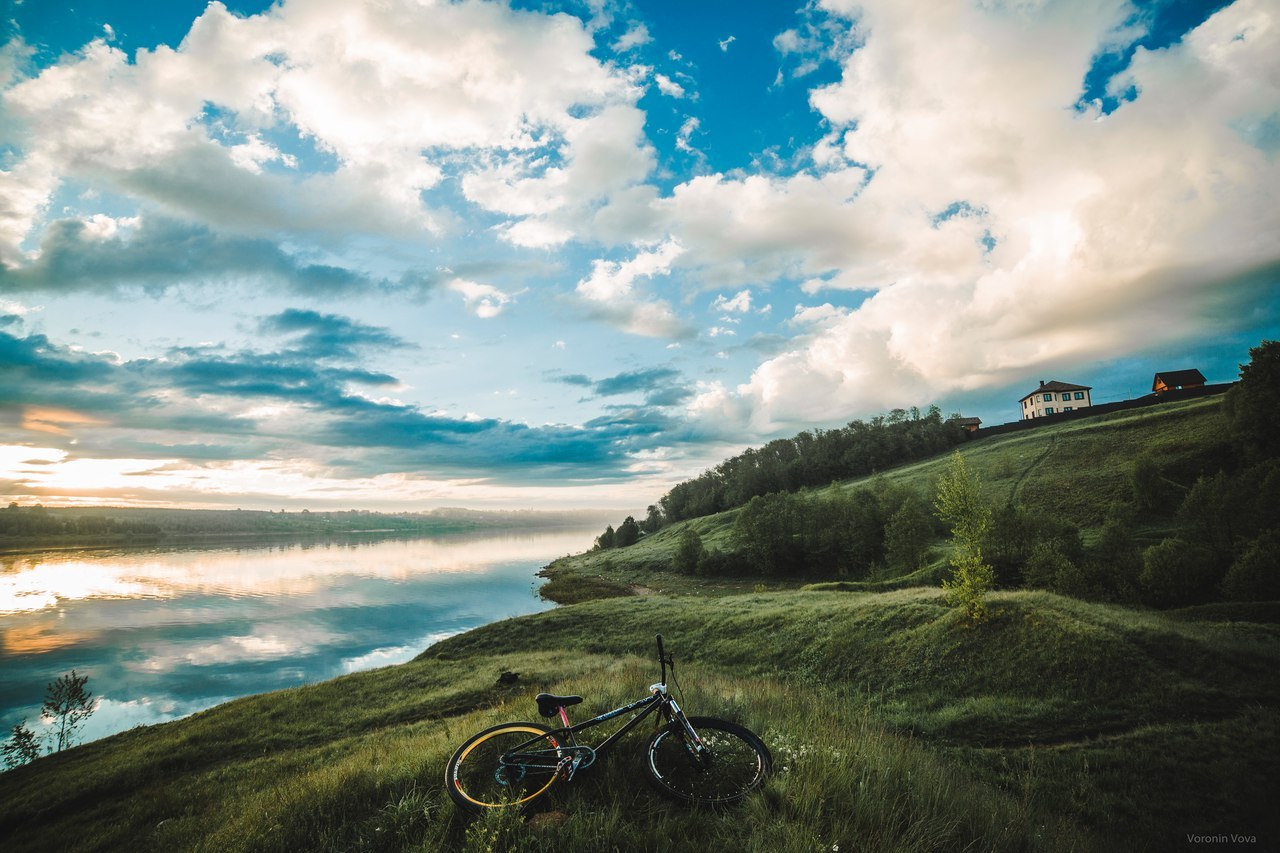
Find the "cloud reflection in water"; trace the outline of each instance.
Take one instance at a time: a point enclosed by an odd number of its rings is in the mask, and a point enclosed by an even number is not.
[[[182,716],[236,696],[283,688],[410,659],[432,642],[491,621],[547,608],[536,595],[535,571],[554,557],[582,549],[592,534],[574,531],[507,536],[476,536],[314,545],[291,544],[217,549],[52,552],[4,558],[0,565],[0,725],[9,728],[25,715],[33,726],[46,682],[73,668],[90,675],[89,687],[102,702],[85,733],[87,739]]]

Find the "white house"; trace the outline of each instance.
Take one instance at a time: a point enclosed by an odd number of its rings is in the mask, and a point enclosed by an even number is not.
[[[1041,381],[1039,387],[1020,399],[1022,419],[1030,419],[1063,412],[1074,411],[1091,406],[1090,393],[1091,387],[1056,381]]]

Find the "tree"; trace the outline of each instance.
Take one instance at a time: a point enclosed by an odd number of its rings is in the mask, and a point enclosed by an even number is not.
[[[1150,511],[1160,511],[1168,509],[1175,497],[1172,483],[1164,478],[1155,456],[1148,451],[1136,457],[1131,475],[1131,483],[1135,505],[1140,509]]]
[[[1280,341],[1264,341],[1258,346],[1250,350],[1251,363],[1240,366],[1240,381],[1224,397],[1224,407],[1233,437],[1249,459],[1256,460],[1280,456],[1280,430],[1276,426],[1280,419]]]
[[[1203,547],[1174,538],[1167,538],[1160,543],[1149,547],[1142,553],[1143,567],[1140,579],[1147,600],[1156,606],[1175,607],[1206,603],[1211,599],[1214,588],[1221,573],[1215,570],[1213,554]]]
[[[923,564],[933,533],[928,512],[919,499],[913,495],[904,500],[896,511],[890,517],[884,529],[886,559],[892,565],[911,572]]]
[[[54,751],[61,751],[74,745],[75,736],[84,723],[96,710],[96,705],[92,701],[92,694],[86,690],[88,675],[78,676],[74,668],[69,674],[65,674],[47,685],[45,698],[42,707],[42,716],[54,724]]]
[[[782,493],[753,497],[739,512],[734,524],[734,539],[738,549],[755,572],[778,575],[801,574],[806,565],[803,537],[805,519],[802,498]]]
[[[615,540],[615,546],[620,548],[629,546],[633,544],[638,540],[640,533],[640,527],[632,516],[628,516],[616,531]]]
[[[1232,601],[1272,601],[1280,599],[1280,530],[1270,530],[1258,537],[1228,571],[1222,583],[1223,598]]]
[[[616,533],[612,525],[608,525],[606,529],[596,540],[595,546],[597,550],[605,550],[615,548]]]
[[[698,531],[691,526],[686,526],[679,538],[673,561],[675,570],[683,574],[692,575],[697,571],[699,563],[705,557],[705,549]]]
[[[7,767],[12,768],[27,763],[39,757],[40,753],[40,745],[39,740],[33,732],[26,728],[25,719],[15,725],[11,731],[10,739],[0,747],[0,751]]]
[[[647,509],[646,519],[641,524],[642,531],[648,534],[655,533],[665,525],[666,521],[660,508],[656,505],[650,505]]]
[[[980,481],[968,468],[961,454],[956,450],[939,482],[935,505],[940,518],[951,528],[954,548],[949,561],[953,570],[951,578],[942,582],[949,604],[962,608],[971,624],[977,624],[987,619],[986,595],[994,580],[993,568],[982,560],[981,543],[991,524],[992,514],[982,497]]]

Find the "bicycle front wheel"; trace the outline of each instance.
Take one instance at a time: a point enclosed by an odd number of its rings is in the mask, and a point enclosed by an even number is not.
[[[538,723],[518,722],[498,725],[473,735],[454,752],[445,769],[446,788],[452,800],[462,808],[473,813],[479,813],[486,809],[527,805],[548,792],[556,780],[561,746],[547,727]]]
[[[750,730],[735,723],[708,717],[688,717],[688,721],[703,743],[704,751],[700,754],[680,721],[673,721],[652,736],[647,747],[649,778],[662,793],[687,803],[703,805],[722,805],[737,802],[764,783],[772,764],[771,754],[763,742]]]

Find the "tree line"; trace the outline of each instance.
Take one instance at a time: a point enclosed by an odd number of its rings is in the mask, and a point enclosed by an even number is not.
[[[366,533],[432,534],[461,532],[491,528],[562,526],[582,524],[584,518],[574,513],[536,512],[484,512],[456,509],[446,509],[420,513],[380,513],[361,510],[321,511],[190,510],[149,508],[47,508],[37,504],[24,507],[13,501],[0,512],[0,542],[48,544],[63,542],[150,540],[170,538],[237,536],[324,536]]]
[[[778,439],[733,456],[695,478],[676,485],[654,505],[649,506],[644,521],[630,517],[623,523],[636,525],[638,533],[652,533],[666,525],[747,505],[754,498],[777,493],[792,493],[878,472],[941,453],[964,442],[968,435],[957,413],[945,418],[935,404],[922,413],[919,408],[897,409],[866,421],[855,419],[843,428],[806,430],[790,438]],[[621,547],[617,542],[606,544],[619,533],[611,525],[597,542],[598,548]]]

